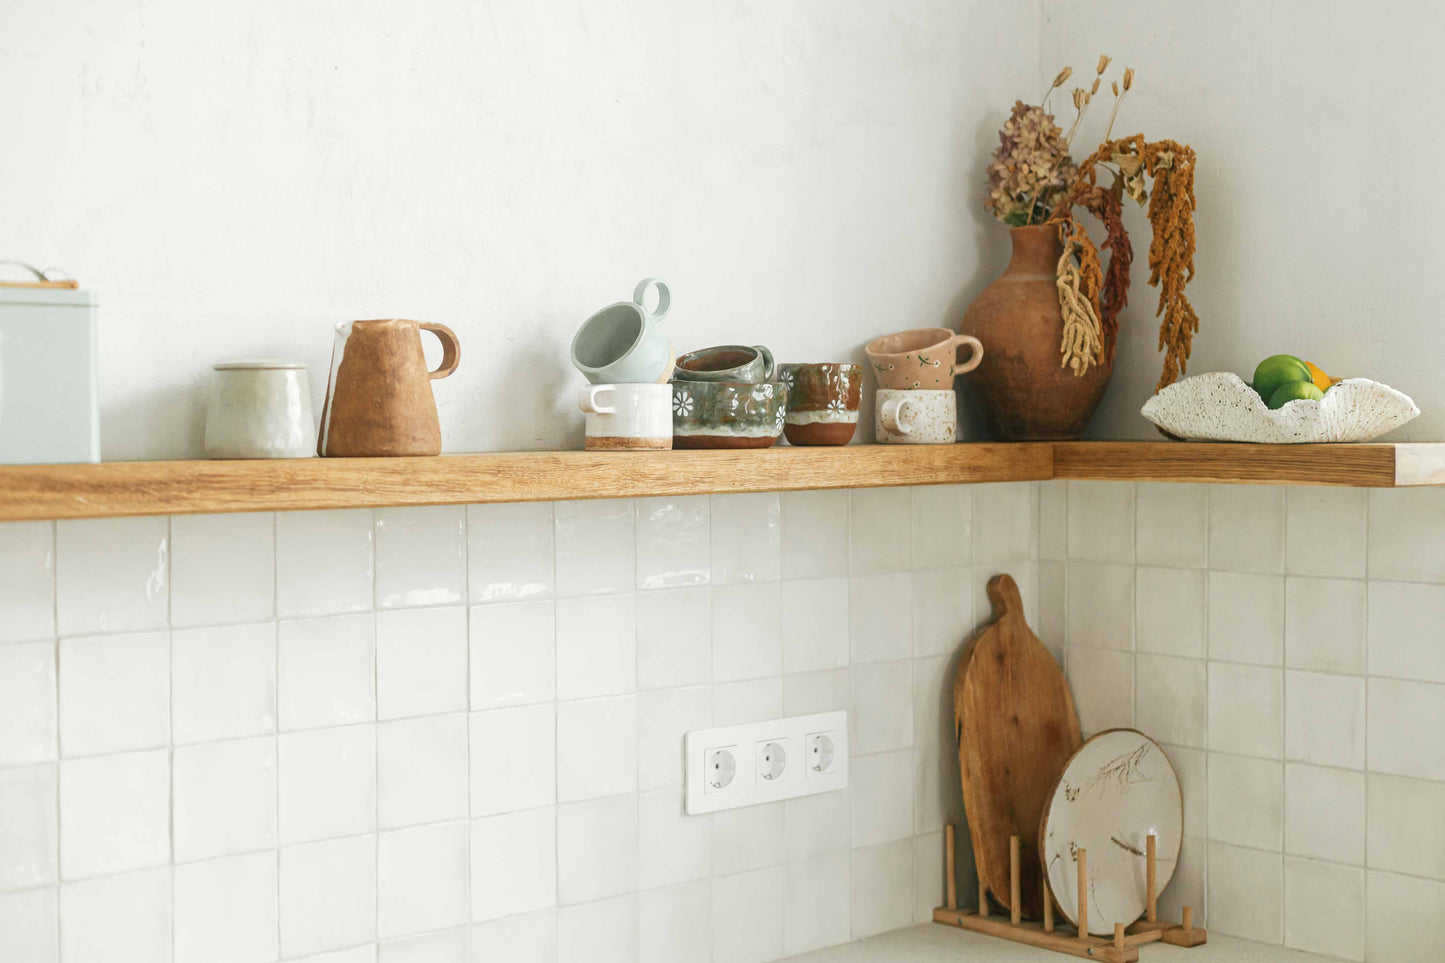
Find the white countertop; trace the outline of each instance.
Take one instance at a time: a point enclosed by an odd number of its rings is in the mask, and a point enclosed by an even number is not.
[[[959,963],[963,961],[986,963],[1056,963],[1073,957],[935,923],[927,923],[858,941],[789,958],[793,963]],[[1141,947],[1140,963],[1339,963],[1333,958],[1212,934],[1206,944],[1191,949],[1156,943]]]

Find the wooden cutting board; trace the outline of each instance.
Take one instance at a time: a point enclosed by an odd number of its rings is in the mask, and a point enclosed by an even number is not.
[[[1059,775],[1082,741],[1075,706],[1060,666],[1027,625],[1020,593],[1012,577],[1004,573],[991,579],[987,587],[995,620],[966,644],[954,684],[954,705],[963,795],[979,878],[1002,906],[1011,910],[1009,836],[1020,837],[1020,887],[1023,918],[1036,919],[1042,915],[1041,871],[1038,850],[1040,817]]]

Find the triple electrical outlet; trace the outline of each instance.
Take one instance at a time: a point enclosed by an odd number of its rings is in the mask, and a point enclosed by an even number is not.
[[[848,786],[848,731],[846,710],[695,731],[686,734],[686,812],[698,814],[830,791]]]

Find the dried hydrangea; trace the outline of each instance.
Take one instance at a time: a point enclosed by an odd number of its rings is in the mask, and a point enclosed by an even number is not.
[[[988,168],[988,195],[985,201],[985,208],[997,218],[1013,226],[1041,222],[1048,217],[1058,196],[1075,179],[1076,168],[1053,117],[1040,106],[1031,106],[1018,101],[999,134],[1000,144]]]

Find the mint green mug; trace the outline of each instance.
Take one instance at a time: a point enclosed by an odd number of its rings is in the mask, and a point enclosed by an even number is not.
[[[670,309],[670,290],[660,278],[644,278],[635,288],[632,301],[614,303],[593,314],[581,325],[571,344],[571,359],[576,366],[592,384],[663,383],[671,378],[675,360],[670,342],[659,326]],[[657,306],[651,311],[646,306],[648,293],[656,288]]]

